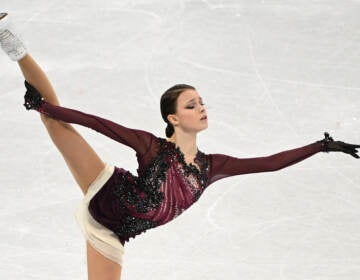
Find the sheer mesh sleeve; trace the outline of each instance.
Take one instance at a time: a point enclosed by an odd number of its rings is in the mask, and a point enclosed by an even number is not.
[[[231,176],[244,174],[275,171],[289,166],[299,162],[321,151],[322,151],[322,144],[317,142],[298,148],[281,152],[270,156],[253,158],[238,158],[220,154],[210,154],[210,168],[208,182],[209,185],[217,180]]]
[[[131,129],[106,119],[79,111],[59,106],[56,106],[42,100],[39,108],[33,108],[36,110],[52,118],[66,122],[81,125],[90,128],[114,140],[130,147],[135,150],[138,155],[141,156],[145,154],[151,146],[152,142],[156,137],[152,134],[143,130]]]

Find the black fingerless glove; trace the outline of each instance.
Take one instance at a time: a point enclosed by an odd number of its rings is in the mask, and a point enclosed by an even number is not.
[[[34,109],[39,110],[40,107],[43,99],[41,95],[36,88],[35,88],[25,80],[25,86],[27,90],[25,95],[24,97],[25,101],[24,105],[27,110]]]
[[[358,151],[355,149],[360,148],[360,145],[357,145],[345,143],[341,141],[334,141],[332,137],[330,137],[329,133],[326,132],[324,133],[325,137],[322,141],[317,141],[318,143],[322,143],[322,151],[324,152],[337,151],[346,153],[356,158],[359,158]]]

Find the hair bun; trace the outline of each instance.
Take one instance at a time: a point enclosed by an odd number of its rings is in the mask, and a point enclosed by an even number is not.
[[[165,131],[166,133],[166,137],[170,137],[172,136],[174,132],[174,128],[172,124],[170,123],[168,123]]]

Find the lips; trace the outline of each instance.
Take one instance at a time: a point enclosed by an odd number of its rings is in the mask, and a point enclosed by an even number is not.
[[[200,119],[202,120],[207,119],[207,116],[205,116]]]

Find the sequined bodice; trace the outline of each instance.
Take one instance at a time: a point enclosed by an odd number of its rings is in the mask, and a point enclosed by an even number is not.
[[[113,199],[109,203],[112,209],[118,209],[106,218],[112,220],[116,223],[121,220],[122,222],[113,229],[118,236],[126,241],[131,237],[141,233],[150,228],[164,224],[175,218],[197,201],[205,189],[209,167],[206,155],[199,150],[194,161],[200,168],[199,170],[194,164],[187,164],[184,159],[184,155],[176,145],[162,138],[157,138],[158,144],[158,152],[154,158],[145,168],[138,168],[138,176],[135,176],[128,171],[124,173],[122,169],[115,169],[113,188]],[[96,207],[92,207],[98,204],[104,194],[100,192],[90,203],[91,212],[96,216]]]

